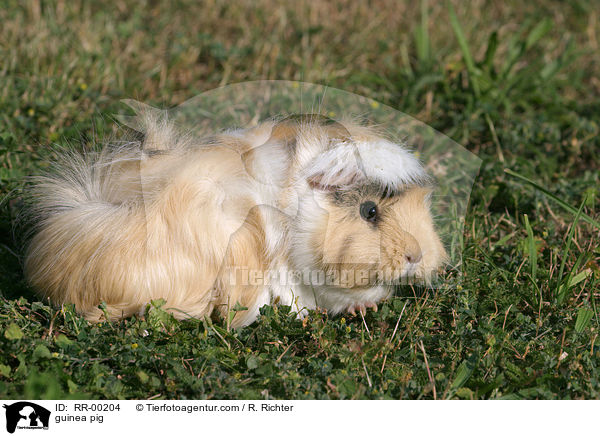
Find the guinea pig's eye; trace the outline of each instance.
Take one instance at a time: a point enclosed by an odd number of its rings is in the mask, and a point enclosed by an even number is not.
[[[360,214],[362,218],[368,221],[372,222],[376,220],[378,212],[377,207],[375,203],[371,201],[366,201],[360,205]]]

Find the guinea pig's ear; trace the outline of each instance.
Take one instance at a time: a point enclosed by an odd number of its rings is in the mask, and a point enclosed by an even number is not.
[[[311,189],[326,192],[333,192],[341,189],[341,188],[350,186],[357,182],[356,174],[352,174],[349,172],[339,172],[333,175],[322,172],[318,172],[307,177],[307,181]]]
[[[308,167],[305,178],[310,187],[315,190],[329,192],[352,186],[366,179],[365,173],[363,169],[362,161],[356,147],[352,144],[341,144],[322,153],[314,159]]]

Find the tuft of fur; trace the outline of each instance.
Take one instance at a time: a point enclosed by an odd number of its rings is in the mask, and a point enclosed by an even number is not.
[[[31,193],[37,224],[25,256],[25,274],[30,284],[42,295],[57,303],[71,303],[89,320],[126,317],[142,311],[151,300],[162,299],[177,318],[225,315],[238,303],[248,309],[234,314],[233,326],[247,325],[255,320],[262,305],[277,302],[290,305],[301,315],[318,305],[334,313],[374,304],[391,295],[393,281],[416,274],[426,280],[444,264],[446,256],[429,211],[429,180],[419,161],[399,144],[392,143],[365,126],[352,122],[328,123],[317,117],[304,117],[265,122],[253,128],[224,132],[206,140],[183,134],[165,118],[148,111],[141,114],[144,139],[84,156],[76,153],[65,154],[52,173],[35,178]],[[379,212],[378,220],[366,221],[360,210],[364,202],[375,202]],[[102,301],[106,304],[104,311],[98,308]]]

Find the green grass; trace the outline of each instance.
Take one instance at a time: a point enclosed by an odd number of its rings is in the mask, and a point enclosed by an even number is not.
[[[1,398],[600,398],[598,293],[600,289],[598,206],[600,187],[600,73],[598,12],[592,1],[488,2],[422,2],[420,7],[383,0],[372,6],[358,2],[294,2],[282,7],[273,0],[236,4],[210,0],[202,5],[182,0],[172,7],[153,2],[120,1],[108,6],[87,2],[4,0],[0,13],[0,383]],[[371,97],[424,121],[479,155],[485,161],[475,183],[465,224],[462,285],[419,294],[407,289],[364,317],[333,317],[313,312],[306,322],[297,321],[285,307],[265,307],[258,322],[237,332],[200,320],[176,322],[155,303],[143,317],[110,324],[88,324],[69,307],[55,308],[38,299],[24,283],[21,266],[20,228],[13,232],[24,177],[43,168],[53,143],[91,143],[117,129],[110,116],[122,110],[119,99],[132,98],[167,108],[219,85],[257,79],[301,80],[326,84]]]

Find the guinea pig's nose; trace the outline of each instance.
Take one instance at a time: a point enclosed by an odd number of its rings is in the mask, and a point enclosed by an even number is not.
[[[415,250],[405,254],[405,258],[408,263],[416,264],[422,260],[422,252],[419,250]]]

